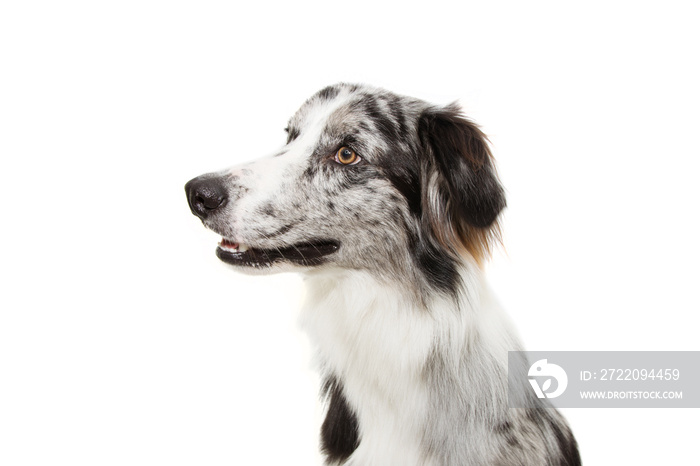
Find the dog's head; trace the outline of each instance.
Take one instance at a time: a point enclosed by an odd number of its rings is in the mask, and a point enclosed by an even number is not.
[[[223,236],[216,253],[220,259],[244,271],[257,272],[328,267],[369,270],[381,276],[405,280],[417,280],[442,289],[455,287],[457,262],[467,253],[479,262],[488,254],[489,244],[497,230],[496,219],[506,203],[503,190],[497,178],[485,137],[478,127],[462,116],[457,106],[437,107],[423,101],[364,86],[340,84],[325,88],[310,98],[288,122],[286,145],[272,155],[252,163],[198,177],[187,183],[186,190],[191,210],[207,227]]]

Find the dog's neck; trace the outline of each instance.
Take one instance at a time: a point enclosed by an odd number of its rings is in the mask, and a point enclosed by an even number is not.
[[[474,267],[464,268],[461,277],[465,285],[456,296],[434,295],[418,301],[410,284],[385,282],[361,271],[333,270],[318,271],[306,277],[307,293],[302,313],[302,323],[317,351],[319,369],[325,378],[333,378],[339,382],[350,406],[357,415],[362,443],[355,456],[387,454],[387,444],[408,445],[432,441],[423,437],[425,432],[433,430],[427,425],[446,414],[437,412],[435,393],[440,390],[463,390],[467,387],[439,387],[445,384],[462,383],[465,361],[496,373],[504,373],[507,366],[507,351],[518,346],[511,333],[503,332],[504,325],[509,327],[486,285],[480,270]],[[506,390],[499,381],[497,388],[490,382],[468,387],[467,402],[493,408],[494,413],[486,417],[498,417],[506,407],[492,404],[493,399],[507,400],[504,392],[494,397],[494,390]],[[417,452],[394,451],[384,464],[414,464]],[[421,464],[431,464],[424,457]]]

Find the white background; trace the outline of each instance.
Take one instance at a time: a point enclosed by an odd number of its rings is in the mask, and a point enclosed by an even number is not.
[[[186,206],[183,185],[191,177],[270,153],[283,143],[286,120],[310,94],[337,81],[365,82],[446,105],[457,98],[490,137],[510,206],[504,216],[505,247],[487,269],[493,286],[516,323],[529,350],[698,350],[698,214],[699,124],[698,16],[689,2],[577,2],[396,3],[366,2],[273,3],[185,1],[43,2],[5,1],[0,6],[0,141],[3,226],[0,230],[0,465],[318,465],[317,438],[321,415],[307,341],[295,326],[302,281],[293,275],[254,278],[238,275],[213,256],[217,237],[204,229]],[[696,464],[698,410],[571,410],[565,412],[579,441],[587,465]]]

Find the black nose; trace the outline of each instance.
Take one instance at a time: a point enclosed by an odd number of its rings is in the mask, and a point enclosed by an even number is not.
[[[227,193],[222,178],[215,175],[208,174],[200,176],[189,181],[185,186],[186,193],[191,212],[202,219],[206,219],[209,215],[225,205],[227,200]]]

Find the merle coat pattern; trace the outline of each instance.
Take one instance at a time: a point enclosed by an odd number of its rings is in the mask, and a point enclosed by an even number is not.
[[[327,400],[327,414],[321,429],[321,445],[328,464],[374,466],[538,465],[573,466],[581,464],[576,443],[563,418],[553,408],[510,409],[507,404],[507,351],[521,349],[516,335],[485,282],[481,267],[499,233],[497,220],[506,202],[485,137],[479,128],[463,116],[457,104],[442,107],[368,86],[340,84],[323,89],[303,104],[287,125],[288,142],[276,153],[252,163],[195,178],[185,186],[192,212],[223,238],[216,251],[219,258],[245,273],[260,273],[294,270],[304,274],[307,292],[300,320],[317,350],[317,365],[325,380],[323,392]],[[534,404],[540,403],[526,386],[519,395]]]

